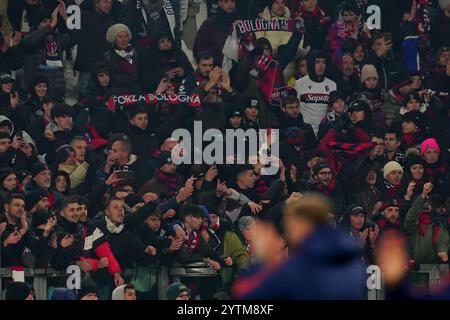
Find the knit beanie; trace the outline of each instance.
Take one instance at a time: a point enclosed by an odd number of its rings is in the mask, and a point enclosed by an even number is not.
[[[49,85],[49,79],[45,76],[43,75],[40,75],[36,76],[36,77],[32,83],[33,88],[37,85],[43,83],[47,84],[48,87]]]
[[[418,92],[414,90],[407,93],[404,98],[404,104],[405,108],[409,101],[415,100],[419,102],[421,102],[421,98]]]
[[[383,175],[384,179],[393,171],[398,170],[402,172],[403,174],[403,169],[399,163],[395,161],[390,161],[384,166],[383,171]]]
[[[423,125],[423,119],[422,114],[420,111],[416,110],[412,110],[404,114],[402,118],[402,122],[411,122],[415,124],[418,128],[421,128]]]
[[[379,76],[377,71],[374,65],[368,64],[367,64],[362,67],[361,74],[360,79],[361,77],[361,83],[362,83],[370,77],[374,77],[379,80]]]
[[[26,193],[25,198],[26,210],[29,211],[42,199],[48,196],[48,193],[41,189],[37,189]]]
[[[84,283],[81,285],[81,289],[79,291],[77,295],[77,299],[79,300],[85,296],[91,293],[95,293],[98,297],[99,295],[99,293],[97,285],[94,283],[89,281],[89,282]]]
[[[166,291],[166,295],[168,300],[176,300],[176,299],[181,293],[185,292],[189,294],[189,290],[185,285],[180,282],[177,282],[173,283],[168,287]]]
[[[326,162],[324,161],[322,161],[318,163],[314,166],[313,171],[313,175],[317,175],[320,171],[326,168],[330,168],[331,169],[330,165]]]
[[[405,170],[407,170],[413,166],[418,164],[423,166],[424,168],[425,166],[425,162],[422,157],[421,157],[417,155],[411,155],[405,158],[404,166]]]
[[[124,24],[119,23],[113,25],[107,30],[106,37],[106,41],[112,44],[114,44],[115,41],[117,36],[120,32],[125,31],[130,35],[130,41],[132,37],[132,34],[129,28]]]
[[[440,148],[438,144],[434,138],[429,138],[422,142],[421,147],[421,155],[423,156],[427,149],[430,149],[437,150],[439,154],[441,152]]]
[[[44,171],[48,170],[48,166],[40,162],[35,162],[37,163],[34,163],[31,170],[31,174],[33,178],[37,176],[37,175],[43,171]]]

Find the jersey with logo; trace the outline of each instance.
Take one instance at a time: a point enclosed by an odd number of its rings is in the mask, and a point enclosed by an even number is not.
[[[321,82],[315,82],[310,79],[308,75],[296,81],[295,86],[300,102],[300,110],[305,122],[311,125],[316,135],[321,121],[326,114],[328,106],[329,94],[337,89],[336,83],[328,78],[326,78]]]

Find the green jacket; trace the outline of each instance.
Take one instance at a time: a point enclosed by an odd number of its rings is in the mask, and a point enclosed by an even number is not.
[[[433,224],[425,225],[425,235],[421,236],[419,233],[419,223],[420,213],[423,211],[424,201],[421,196],[418,196],[406,215],[404,223],[404,231],[408,238],[409,245],[412,250],[412,256],[418,264],[432,264],[437,263],[440,261],[437,255],[438,252],[448,252],[449,248],[449,237],[446,228],[440,223],[440,231],[435,245],[432,243],[433,235]]]
[[[234,279],[235,272],[238,272],[248,267],[250,263],[250,258],[246,250],[239,239],[235,233],[230,231],[226,231],[224,239],[224,255],[232,258],[233,262],[233,266],[230,267],[226,266],[222,267],[222,272],[221,272],[224,289],[228,291],[229,287]]]

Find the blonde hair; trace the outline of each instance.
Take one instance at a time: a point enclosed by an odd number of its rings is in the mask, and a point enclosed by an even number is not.
[[[300,217],[305,218],[311,221],[315,224],[319,225],[328,223],[329,219],[327,215],[333,211],[333,206],[329,198],[321,194],[317,193],[307,193],[299,198],[288,203],[286,207],[286,215],[288,215],[300,218]]]

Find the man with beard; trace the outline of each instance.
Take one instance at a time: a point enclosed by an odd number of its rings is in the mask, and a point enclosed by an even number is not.
[[[317,140],[311,125],[304,122],[303,117],[300,111],[300,103],[297,97],[289,95],[284,99],[282,100],[281,113],[279,114],[281,133],[283,141],[282,142],[281,149],[287,148],[289,154],[295,154],[295,156],[303,156],[309,151],[317,146]]]
[[[389,230],[395,230],[399,232],[402,230],[401,223],[399,219],[400,212],[400,208],[397,201],[394,199],[390,199],[383,202],[380,209],[381,215],[376,223],[378,226],[381,234]]]
[[[28,226],[26,221],[25,200],[21,194],[11,194],[7,198],[3,207],[3,212],[1,217],[2,225],[5,229],[1,234],[1,266],[14,268],[23,266],[22,257],[25,247],[27,244],[27,238]]]
[[[356,74],[355,70],[355,62],[353,56],[349,53],[344,53],[341,59],[342,63],[340,67],[340,75],[339,80],[337,84],[339,90],[344,96],[347,101],[358,89],[359,87],[357,72]]]
[[[49,190],[51,186],[51,172],[48,167],[48,166],[41,163],[35,163],[33,166],[31,171],[32,179],[25,187],[26,192],[26,196],[33,193],[43,194],[47,194],[48,206],[50,208],[52,208],[56,201],[60,199],[57,198],[57,193]]]
[[[414,202],[406,214],[404,222],[404,231],[407,236],[409,244],[412,249],[412,257],[417,264],[438,263],[443,262],[448,263],[449,239],[447,231],[444,225],[438,221],[437,217],[432,212],[432,208],[428,198],[433,188],[432,184],[429,182],[424,185],[422,193]]]
[[[296,191],[302,192],[305,191],[312,191],[321,193],[329,197],[334,201],[335,207],[335,214],[342,214],[344,211],[347,205],[343,190],[340,184],[336,179],[334,174],[330,166],[327,162],[318,162],[313,169],[313,176],[314,182],[312,183],[304,180],[299,182],[296,186]]]
[[[62,201],[59,212],[57,216],[57,227],[56,225],[55,230],[57,241],[57,249],[51,263],[54,268],[58,270],[63,270],[70,265],[77,264],[83,272],[88,272],[92,270],[92,264],[88,261],[80,261],[83,251],[83,235],[81,225],[79,224],[80,208],[77,197],[72,197],[67,198]]]
[[[225,265],[225,259],[213,250],[203,238],[200,233],[200,229],[203,223],[204,213],[202,209],[196,206],[186,204],[181,207],[180,212],[182,222],[173,226],[173,229],[178,239],[182,239],[185,240],[177,255],[177,260],[182,264],[186,264],[203,261],[209,264],[214,270],[220,270],[221,266]]]

